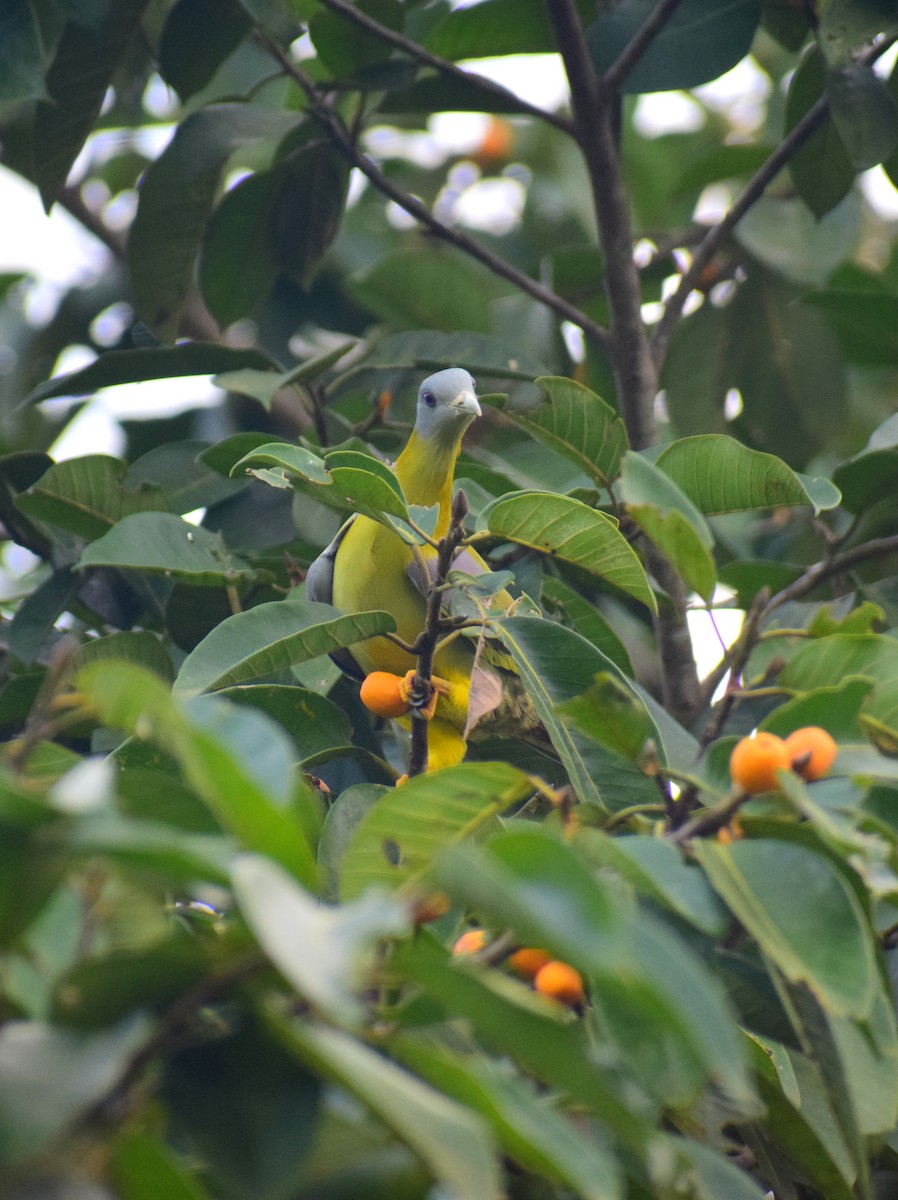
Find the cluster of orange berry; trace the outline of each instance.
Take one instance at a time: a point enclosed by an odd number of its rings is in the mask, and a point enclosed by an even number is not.
[[[754,794],[777,789],[777,770],[793,770],[807,781],[816,781],[826,774],[836,757],[837,745],[828,732],[816,725],[798,729],[784,739],[768,732],[760,732],[740,740],[733,749],[729,765],[732,782],[746,792]]]
[[[572,1007],[576,1007],[584,1003],[585,993],[582,978],[578,972],[568,964],[554,959],[544,950],[531,947],[522,947],[508,956],[507,963],[518,977],[531,983],[535,990],[543,995]],[[460,936],[454,944],[452,952],[455,957],[462,957],[475,954],[484,949],[489,939],[486,930],[478,928],[469,930]]]

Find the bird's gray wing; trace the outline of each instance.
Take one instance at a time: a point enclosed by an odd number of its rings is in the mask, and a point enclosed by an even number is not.
[[[437,567],[437,559],[433,557],[425,560],[426,574],[416,558],[407,568],[407,575],[417,590],[425,597],[435,578]],[[489,569],[465,548],[460,548],[452,559],[451,570],[459,571],[472,576],[484,575]],[[455,588],[446,590],[444,597],[444,607],[450,608]]]
[[[348,530],[356,518],[355,513],[342,526],[332,541],[310,565],[306,574],[306,595],[309,600],[320,603],[333,604],[333,586],[336,557],[342,542]],[[346,675],[358,681],[364,679],[365,673],[349,650],[344,648],[330,652],[329,657]]]

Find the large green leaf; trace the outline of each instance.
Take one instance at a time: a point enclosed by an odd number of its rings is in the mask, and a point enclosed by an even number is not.
[[[266,603],[230,617],[216,626],[184,660],[175,683],[176,690],[187,694],[239,684],[275,674],[289,667],[382,633],[395,631],[395,621],[388,613],[378,612],[343,615],[328,605],[292,599]]]
[[[266,227],[280,181],[277,171],[255,173],[245,178],[225,193],[208,222],[203,239],[200,263],[200,285],[204,300],[211,313],[223,328],[249,314],[269,290],[276,276],[276,267],[268,245]]]
[[[892,416],[874,431],[864,449],[841,464],[833,473],[833,479],[843,494],[843,505],[852,512],[856,512],[898,491],[898,417]]]
[[[854,182],[855,170],[838,124],[827,118],[821,125],[789,159],[789,171],[798,193],[818,219],[822,217],[844,198]],[[804,54],[790,83],[786,104],[786,131],[791,130],[812,106],[823,96],[826,82],[826,70],[823,56],[815,44]]]
[[[557,614],[559,610],[567,624],[604,654],[625,674],[632,676],[633,672],[628,653],[617,635],[597,608],[561,579],[553,577],[544,577],[541,600],[545,606],[548,602],[549,611]]]
[[[496,284],[483,269],[472,264],[462,256],[432,248],[426,256],[416,250],[400,251],[380,259],[363,273],[350,279],[349,285],[352,296],[380,318],[395,327],[418,328],[422,325],[449,330],[470,330],[488,333],[491,327],[489,301],[497,292]]]
[[[860,44],[880,34],[893,34],[898,32],[898,15],[891,0],[828,0],[821,11],[818,32],[818,40],[831,63],[838,64],[847,62],[857,50]]]
[[[618,475],[623,455],[628,445],[625,425],[614,409],[587,387],[568,378],[543,376],[535,380],[542,392],[542,401],[535,407],[524,409],[510,407],[504,399],[495,403],[508,418],[575,464],[602,487],[608,487]]]
[[[98,114],[115,71],[137,31],[147,0],[120,0],[109,7],[98,27],[91,29],[71,19],[65,25],[46,78],[48,99],[39,102],[35,116],[34,143],[41,148],[34,163],[37,182],[45,208],[48,212],[64,186],[70,170],[83,146]]]
[[[170,504],[159,487],[145,484],[129,487],[125,479],[128,467],[124,461],[105,455],[86,455],[53,465],[34,485],[16,498],[16,505],[28,515],[88,539],[99,537],[124,516],[143,511],[170,511]]]
[[[827,81],[827,91],[832,119],[841,136],[855,170],[862,171],[875,166],[891,155],[898,140],[898,103],[884,80],[875,74],[871,66],[855,62],[841,65],[830,72]]]
[[[737,64],[749,51],[761,15],[760,0],[681,0],[665,24],[624,80],[623,90],[636,93],[686,89],[715,79]],[[607,71],[657,7],[654,0],[622,0],[599,16],[586,32],[593,60],[599,71]]]
[[[55,397],[87,395],[106,387],[158,379],[213,374],[252,368],[259,370],[274,369],[274,363],[260,351],[199,342],[184,342],[172,347],[150,347],[133,350],[111,350],[103,354],[87,367],[52,379],[34,389],[27,398],[29,402],[37,402]]]
[[[898,296],[866,290],[834,289],[809,293],[802,299],[823,313],[834,329],[849,361],[863,365],[875,366],[880,365],[893,366],[898,360]]]
[[[501,1200],[502,1190],[500,1186],[497,1157],[487,1124],[481,1117],[424,1084],[358,1040],[314,1022],[270,1018],[288,1048],[303,1061],[331,1078],[357,1097],[420,1156],[447,1193],[456,1200]]]
[[[397,902],[382,895],[371,894],[339,907],[325,906],[272,861],[256,855],[238,856],[233,867],[234,888],[242,913],[272,961],[305,999],[343,1025],[358,1026],[365,1020],[365,1007],[358,995],[368,979],[377,944],[384,938],[401,936],[409,932],[408,912]]]
[[[222,62],[236,49],[251,27],[250,18],[237,0],[176,0],[167,15],[159,41],[158,59],[162,76],[185,100],[209,83]]]
[[[212,586],[237,583],[255,577],[252,568],[227,550],[221,536],[172,514],[159,512],[139,512],[125,517],[106,533],[84,549],[77,567],[109,566],[148,572],[197,586]]]
[[[654,612],[658,607],[641,562],[619,530],[617,521],[571,497],[543,492],[524,491],[501,497],[481,512],[477,527],[572,564],[601,578],[645,604]]]
[[[651,781],[632,762],[598,744],[558,715],[559,707],[589,691],[598,674],[610,671],[624,684],[624,680],[610,660],[577,633],[553,622],[531,617],[511,617],[495,623],[498,635],[513,658],[524,685],[581,801],[612,810],[642,801],[657,799],[657,793]]]
[[[756,508],[809,505],[817,512],[836,507],[840,498],[837,488],[827,480],[799,475],[774,455],[751,450],[727,435],[706,435],[682,439],[669,445],[658,458],[657,464],[704,514],[710,515]]]
[[[266,224],[268,250],[278,269],[294,278],[305,291],[311,286],[323,256],[338,231],[349,181],[350,163],[338,147],[327,141],[308,143],[278,162],[276,184]]]
[[[544,1097],[538,1096],[528,1082],[502,1069],[485,1057],[462,1056],[409,1037],[391,1042],[391,1049],[406,1064],[444,1093],[480,1113],[489,1120],[506,1152],[526,1169],[568,1185],[584,1200],[612,1200],[621,1194],[617,1165],[612,1155],[594,1139],[584,1136],[568,1118]]]
[[[142,183],[137,213],[129,235],[128,254],[136,306],[143,320],[166,341],[173,341],[178,330],[181,312],[193,280],[196,257],[226,161],[239,146],[282,135],[297,121],[294,114],[250,104],[228,103],[208,106],[186,116],[162,155],[149,166]]]
[[[709,602],[716,586],[716,571],[712,553],[713,537],[704,517],[671,478],[643,456],[629,452],[624,460],[620,489],[628,514],[669,560],[687,585]]]
[[[868,925],[854,892],[829,860],[800,845],[778,840],[752,839],[726,847],[706,841],[696,846],[696,853],[715,890],[788,980],[806,983],[829,1013],[862,1019],[870,1014],[876,990],[876,963]]]
[[[43,49],[37,19],[29,0],[9,0],[0,13],[0,110],[6,104],[45,97],[43,62]]]
[[[340,867],[340,896],[350,899],[376,883],[394,889],[425,870],[442,848],[479,832],[499,814],[524,801],[534,791],[534,781],[515,768],[502,763],[466,763],[408,780],[402,787],[391,790],[375,801],[359,820],[345,850]],[[334,812],[341,806],[338,799]]]
[[[427,40],[428,48],[440,55],[453,60],[500,55],[542,53],[554,51],[555,47],[544,6],[537,0],[489,0],[489,2],[455,10],[447,14]]]
[[[207,1194],[185,1164],[165,1145],[150,1134],[133,1128],[119,1135],[113,1146],[110,1165],[115,1188],[122,1200],[154,1200],[163,1194],[169,1200],[207,1200]]]

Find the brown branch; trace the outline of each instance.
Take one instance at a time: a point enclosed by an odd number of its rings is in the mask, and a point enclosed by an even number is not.
[[[493,80],[465,71],[452,62],[432,53],[422,46],[401,34],[381,24],[362,10],[344,0],[321,0],[322,4],[404,52],[408,56],[446,76],[474,87],[505,103],[511,101],[521,111],[550,124],[569,135],[573,134],[573,124],[563,115],[544,110],[519,97],[513,92]]]
[[[654,360],[659,370],[666,356],[672,336],[689,295],[694,288],[702,272],[734,227],[763,194],[767,187],[787,163],[820,127],[829,115],[829,105],[825,93],[801,118],[751,179],[723,218],[709,230],[697,248],[689,268],[683,275],[675,292],[668,298],[662,315],[653,332],[651,343]],[[895,42],[896,38],[886,38],[870,47],[857,57],[856,62],[863,65],[871,65]]]
[[[427,592],[425,625],[415,644],[414,650],[417,656],[417,667],[412,689],[413,699],[410,749],[408,771],[409,778],[427,771],[428,755],[428,720],[420,710],[431,700],[433,689],[432,677],[435,654],[443,631],[442,604],[446,581],[456,552],[464,537],[463,523],[468,510],[467,497],[460,489],[453,498],[450,528],[438,544],[435,574]]]
[[[616,91],[620,88],[629,73],[646,51],[668,20],[681,0],[661,0],[640,29],[605,73],[603,79],[605,85],[608,89]]]
[[[657,442],[654,406],[657,389],[657,374],[642,316],[640,278],[634,259],[629,199],[621,171],[617,141],[617,96],[597,74],[588,49],[575,0],[547,0],[547,10],[569,82],[576,134],[587,165],[605,268],[605,285],[611,317],[611,352],[615,373],[619,406],[633,449],[642,449]],[[645,552],[647,565],[670,599],[669,606],[663,603],[654,627],[662,661],[664,701],[673,715],[688,724],[698,712],[699,680],[686,618],[686,591],[682,579],[660,552],[650,545]]]
[[[892,553],[898,553],[898,534],[887,537],[877,538],[853,547],[815,564],[770,599],[762,613],[762,621],[766,619],[775,609],[786,603],[797,599],[814,590],[820,583],[833,576],[841,573],[864,561]]]
[[[285,73],[296,82],[305,94],[311,113],[327,131],[344,156],[367,177],[375,188],[412,216],[432,234],[478,261],[489,270],[548,308],[561,318],[579,326],[587,337],[603,349],[608,345],[608,332],[578,308],[516,268],[462,231],[451,228],[435,217],[425,204],[390,181],[377,165],[358,148],[342,121],[326,103],[320,90],[298,65],[270,38],[263,31],[259,31],[259,40],[268,52],[279,61]]]

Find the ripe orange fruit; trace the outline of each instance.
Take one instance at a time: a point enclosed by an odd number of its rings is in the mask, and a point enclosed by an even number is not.
[[[538,971],[534,980],[534,988],[542,994],[572,1006],[582,1003],[585,995],[581,976],[572,966],[557,960],[550,960]]]
[[[485,168],[507,159],[512,151],[514,143],[514,134],[511,126],[508,122],[497,117],[492,117],[487,127],[480,145],[472,157],[480,166]]]
[[[836,756],[838,747],[834,740],[825,729],[815,726],[810,726],[797,729],[784,740],[792,768],[803,778],[808,781],[820,779],[828,771]]]
[[[733,749],[730,760],[730,774],[734,783],[748,793],[758,793],[773,790],[777,787],[776,770],[788,770],[791,765],[791,758],[784,741],[773,733],[761,732],[752,736],[741,739]]]
[[[368,674],[361,684],[360,697],[366,707],[379,716],[389,718],[401,717],[409,711],[410,705],[400,686],[404,681],[403,677],[387,672],[375,671]]]
[[[461,935],[456,941],[452,950],[452,955],[456,957],[472,955],[483,949],[487,942],[488,938],[487,932],[483,929],[470,929]]]
[[[532,982],[542,967],[550,961],[550,955],[545,951],[539,948],[529,947],[523,947],[510,955],[507,961],[513,972],[521,978]]]

